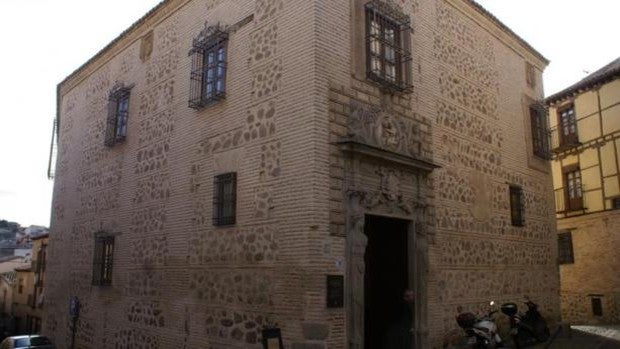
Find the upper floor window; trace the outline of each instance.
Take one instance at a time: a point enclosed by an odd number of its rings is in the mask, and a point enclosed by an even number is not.
[[[559,264],[567,264],[574,263],[574,259],[572,239],[572,234],[569,230],[569,232],[559,233],[558,236],[558,260]]]
[[[215,176],[214,181],[213,204],[213,224],[217,226],[235,224],[236,220],[236,181],[237,183],[236,173],[232,172]]]
[[[105,138],[104,142],[106,146],[112,146],[117,143],[125,140],[127,132],[127,125],[129,106],[129,102],[131,86],[126,86],[122,84],[117,84],[110,93],[108,107],[108,114]]]
[[[524,226],[523,207],[523,192],[522,187],[510,185],[510,200],[511,218],[511,222],[513,226]]]
[[[560,146],[569,145],[578,143],[577,126],[574,106],[575,105],[571,104],[558,109],[558,129],[560,136]]]
[[[620,209],[620,197],[616,197],[611,200],[613,210],[614,209]]]
[[[583,209],[583,191],[580,170],[578,166],[569,166],[564,168],[563,169],[564,190],[565,202],[565,210],[567,211],[578,210]]]
[[[550,159],[549,144],[549,133],[547,123],[547,115],[546,108],[541,104],[534,104],[529,107],[532,138],[533,154],[543,159]]]
[[[595,316],[603,316],[603,314],[602,299],[599,297],[592,297],[591,299],[592,313]]]
[[[410,25],[408,16],[401,13],[379,0],[369,1],[366,7],[366,35],[367,77],[381,84],[390,90],[406,92],[411,92],[411,70],[410,35]]]
[[[92,285],[111,285],[112,281],[113,254],[114,248],[114,236],[97,236],[95,239],[95,244],[93,258]]]
[[[189,53],[191,60],[190,89],[189,107],[196,109],[202,108],[209,104],[225,97],[227,49],[228,34],[220,25],[214,26],[206,26],[197,38],[193,39],[193,46]]]

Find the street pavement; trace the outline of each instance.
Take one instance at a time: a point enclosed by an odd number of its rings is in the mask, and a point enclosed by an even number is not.
[[[616,325],[617,326],[571,326],[571,330],[569,334],[565,333],[559,335],[550,345],[546,344],[537,346],[532,348],[539,349],[620,349],[620,326]]]

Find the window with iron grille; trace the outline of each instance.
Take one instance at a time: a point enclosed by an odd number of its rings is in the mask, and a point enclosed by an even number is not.
[[[572,239],[572,233],[570,232],[558,233],[558,260],[559,264],[570,264],[574,263],[574,259]]]
[[[190,89],[189,107],[196,109],[200,109],[225,97],[226,79],[226,69],[227,53],[228,33],[220,25],[212,26],[205,25],[203,31],[193,40],[193,44],[189,54],[191,60]]]
[[[127,133],[127,125],[129,106],[129,100],[131,87],[126,86],[122,84],[117,84],[110,93],[108,104],[108,116],[104,144],[109,147],[125,140]]]
[[[213,208],[213,225],[217,226],[228,225],[236,224],[236,173],[232,172],[219,175],[214,177]]]
[[[595,316],[603,316],[602,299],[597,297],[592,297],[591,300],[592,310],[592,314]]]
[[[546,160],[550,159],[549,134],[547,123],[547,110],[542,103],[531,104],[529,108],[532,137],[533,153],[538,157]]]
[[[412,92],[411,77],[410,33],[411,29],[409,17],[379,0],[373,0],[366,4],[365,8],[366,18],[366,61],[368,78],[379,83],[389,90],[404,92]]]
[[[559,127],[558,127],[560,135],[560,146],[566,146],[576,144],[578,143],[577,126],[574,105],[570,104],[559,109],[558,110]]]
[[[523,193],[522,188],[518,186],[510,186],[510,198],[511,218],[511,222],[513,226],[524,226],[523,209],[523,198],[522,200]]]
[[[99,236],[95,238],[95,244],[93,260],[93,264],[92,285],[111,285],[112,281],[113,254],[114,248],[114,236]]]

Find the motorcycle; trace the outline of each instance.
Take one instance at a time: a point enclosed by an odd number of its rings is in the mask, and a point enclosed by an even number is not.
[[[538,305],[533,302],[526,296],[524,304],[529,308],[523,315],[518,314],[518,308],[516,303],[506,303],[501,305],[501,312],[508,316],[510,320],[511,336],[517,349],[545,342],[550,338],[550,332],[546,322],[538,310]]]
[[[459,308],[458,310],[460,314],[456,318],[458,325],[464,330],[467,335],[467,345],[477,349],[493,349],[503,347],[502,339],[497,333],[497,326],[492,317],[498,310],[491,310],[484,316],[480,318],[470,312],[464,312]],[[490,305],[492,308],[495,303],[491,301]]]

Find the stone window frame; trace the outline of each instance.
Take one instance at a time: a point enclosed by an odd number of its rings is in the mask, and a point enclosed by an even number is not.
[[[574,264],[574,250],[572,240],[572,231],[566,231],[558,233],[558,262],[560,265],[565,264]]]
[[[110,286],[112,282],[113,262],[115,237],[104,232],[98,232],[95,237],[93,257],[92,285],[99,286]]]
[[[551,160],[550,141],[550,133],[548,121],[548,114],[547,109],[543,103],[536,102],[529,105],[529,112],[532,141],[532,150],[534,155],[543,160]]]
[[[229,172],[214,176],[213,195],[213,213],[212,220],[214,226],[228,226],[236,224],[237,189],[237,172]]]
[[[509,195],[511,218],[511,223],[513,226],[522,227],[525,225],[524,216],[524,212],[523,191],[522,187],[517,185],[509,185]]]
[[[364,5],[365,51],[366,78],[376,83],[389,92],[412,93],[411,63],[412,59],[410,46],[411,34],[410,18],[392,5],[380,0],[371,0]],[[387,67],[393,67],[393,74],[389,74]],[[374,61],[379,65],[375,67]]]
[[[199,110],[205,107],[225,98],[226,94],[226,78],[228,54],[228,46],[229,34],[227,29],[219,24],[212,26],[205,23],[205,27],[196,38],[193,39],[192,47],[188,54],[191,60],[190,83],[190,89],[188,106],[193,109]]]
[[[127,128],[129,113],[130,99],[130,95],[133,85],[126,86],[122,83],[117,83],[112,89],[109,94],[108,101],[108,112],[104,142],[104,146],[111,147],[116,144],[124,142],[127,135]]]

